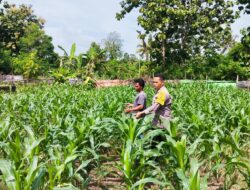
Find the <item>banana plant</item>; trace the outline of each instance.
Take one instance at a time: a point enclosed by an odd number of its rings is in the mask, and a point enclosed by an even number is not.
[[[83,54],[79,54],[78,56],[75,55],[76,49],[76,45],[77,44],[73,43],[70,50],[70,54],[68,54],[64,48],[60,46],[57,46],[64,52],[64,56],[61,59],[60,63],[60,67],[64,67],[74,69],[78,69],[82,68],[83,64]]]
[[[104,63],[105,55],[106,51],[104,50],[100,50],[98,51],[95,47],[91,46],[89,50],[88,50],[86,54],[83,54],[85,62],[86,62],[85,69],[85,76],[91,78],[92,80],[94,76],[94,72],[98,69],[95,68],[99,68],[100,71],[101,64]]]

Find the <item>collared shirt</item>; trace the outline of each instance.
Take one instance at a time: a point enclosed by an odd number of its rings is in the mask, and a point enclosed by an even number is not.
[[[156,117],[159,116],[161,116],[165,118],[171,118],[171,109],[172,99],[168,91],[165,86],[163,86],[158,90],[156,94],[153,98],[153,100],[152,105],[145,110],[143,111],[146,115],[154,112]]]

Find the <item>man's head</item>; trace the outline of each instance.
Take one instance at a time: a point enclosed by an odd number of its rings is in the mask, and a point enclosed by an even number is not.
[[[163,75],[159,74],[158,74],[154,76],[153,80],[153,84],[155,89],[158,90],[163,86],[164,86],[164,79]]]
[[[134,87],[137,92],[139,92],[143,90],[145,85],[145,81],[144,80],[140,78],[141,79],[135,79],[134,82]]]

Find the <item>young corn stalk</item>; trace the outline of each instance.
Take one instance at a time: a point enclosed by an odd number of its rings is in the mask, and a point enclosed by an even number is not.
[[[45,168],[44,164],[40,163],[39,157],[36,155],[39,151],[39,147],[40,143],[44,140],[43,138],[39,139],[36,139],[35,135],[32,129],[28,126],[24,126],[25,131],[26,129],[27,136],[25,136],[23,142],[21,139],[20,134],[16,132],[12,133],[9,137],[9,142],[5,144],[3,149],[7,155],[8,159],[0,159],[0,169],[3,176],[3,180],[7,186],[9,190],[28,190],[32,189],[37,190],[44,185]]]

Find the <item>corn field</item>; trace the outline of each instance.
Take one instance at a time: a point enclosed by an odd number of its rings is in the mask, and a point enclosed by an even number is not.
[[[120,189],[135,190],[150,189],[183,190],[228,189],[250,189],[250,91],[239,90],[232,87],[220,87],[198,83],[193,84],[167,85],[169,91],[173,98],[173,119],[170,123],[166,123],[167,129],[161,129],[151,126],[151,116],[136,121],[133,116],[122,113],[126,102],[132,102],[135,94],[134,89],[130,86],[117,87],[89,90],[82,86],[73,86],[66,84],[25,86],[14,94],[0,93],[0,189],[7,190],[67,190],[90,189]],[[145,89],[148,96],[148,106],[155,91],[150,86]]]

